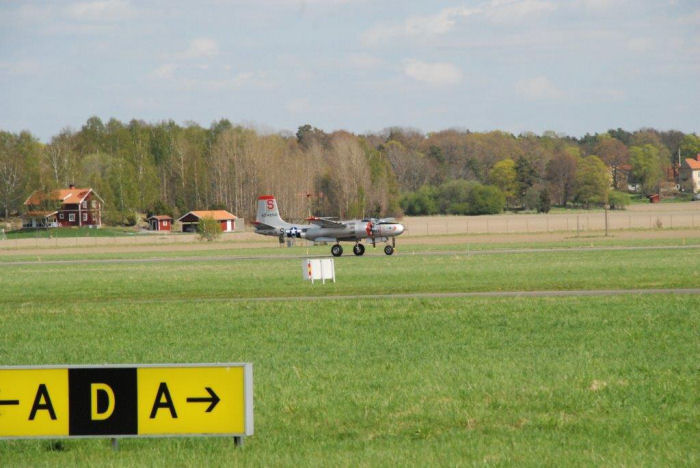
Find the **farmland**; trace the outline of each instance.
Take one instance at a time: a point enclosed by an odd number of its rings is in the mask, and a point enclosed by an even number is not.
[[[379,254],[336,259],[337,283],[314,286],[301,280],[300,259],[307,249],[193,250],[146,254],[140,259],[126,252],[91,253],[91,263],[71,263],[85,256],[59,249],[38,259],[25,254],[0,258],[0,362],[4,365],[187,362],[254,362],[256,434],[239,450],[227,438],[125,439],[114,452],[106,440],[21,440],[0,442],[0,458],[5,466],[50,465],[170,466],[175,465],[331,466],[404,465],[696,465],[698,461],[698,323],[700,307],[698,259],[700,251],[696,238],[660,241],[610,241],[600,249],[587,248],[587,240],[531,245],[474,245],[414,246],[390,258]],[[565,297],[496,297],[495,292],[561,291]],[[643,290],[678,289],[685,294],[643,294]],[[494,293],[493,297],[450,297],[439,294]],[[310,255],[327,255],[327,248],[310,248]],[[598,290],[623,292],[612,297]]]

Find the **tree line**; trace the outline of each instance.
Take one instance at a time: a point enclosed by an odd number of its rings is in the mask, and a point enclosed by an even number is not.
[[[9,216],[22,212],[22,203],[34,189],[50,190],[71,185],[91,187],[105,200],[105,220],[115,224],[134,224],[139,213],[180,215],[194,209],[226,209],[240,217],[254,218],[256,198],[262,194],[276,194],[285,216],[295,220],[313,214],[344,217],[390,216],[445,213],[460,214],[483,214],[523,208],[547,211],[551,204],[590,206],[614,202],[616,191],[626,191],[628,178],[639,184],[643,193],[656,192],[680,158],[693,157],[700,152],[700,138],[695,134],[647,129],[630,132],[620,129],[578,138],[547,132],[542,135],[448,130],[426,134],[411,129],[391,128],[374,134],[358,135],[344,131],[328,133],[309,125],[300,126],[296,134],[265,134],[220,120],[205,128],[193,123],[179,125],[172,121],[153,123],[134,120],[127,123],[91,117],[78,131],[66,129],[44,144],[26,130],[17,134],[0,130],[0,215]]]

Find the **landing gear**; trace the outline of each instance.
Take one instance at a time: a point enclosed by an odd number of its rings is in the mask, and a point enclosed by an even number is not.
[[[335,257],[340,257],[343,253],[343,249],[341,245],[340,244],[336,244],[332,246],[331,250],[331,254]]]
[[[392,255],[394,252],[394,247],[393,247],[390,245],[386,245],[384,248],[384,253],[387,255]]]
[[[364,253],[365,252],[365,248],[363,244],[357,243],[353,248],[353,253],[357,256],[362,256]]]

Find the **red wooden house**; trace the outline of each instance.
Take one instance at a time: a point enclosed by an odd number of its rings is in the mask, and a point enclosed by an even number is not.
[[[66,189],[59,189],[48,192],[38,190],[33,192],[24,203],[26,210],[23,217],[23,227],[77,227],[82,226],[101,227],[103,203],[105,202],[90,188],[77,188],[72,185]]]
[[[182,224],[182,228],[183,232],[195,232],[197,229],[197,225],[201,219],[208,218],[213,219],[220,223],[223,232],[233,232],[235,229],[235,224],[236,216],[224,210],[213,210],[209,211],[191,211],[184,215],[178,219]]]
[[[156,231],[171,231],[173,220],[172,216],[164,215],[153,215],[147,219],[150,229]]]

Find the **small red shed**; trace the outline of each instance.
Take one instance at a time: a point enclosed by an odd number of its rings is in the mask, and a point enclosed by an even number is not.
[[[171,231],[173,220],[172,216],[164,215],[154,215],[146,219],[149,223],[149,229],[156,231]]]
[[[178,221],[182,223],[183,229],[182,227],[183,232],[196,232],[197,229],[197,225],[201,219],[208,218],[214,219],[221,224],[222,232],[233,232],[235,229],[235,224],[236,216],[224,210],[201,210],[199,211],[191,211],[179,218]]]

